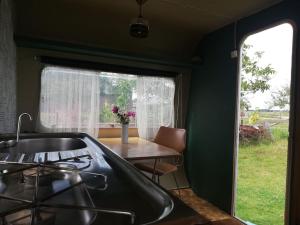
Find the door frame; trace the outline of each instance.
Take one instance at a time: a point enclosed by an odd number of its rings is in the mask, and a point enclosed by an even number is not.
[[[239,43],[238,48],[237,72],[236,105],[236,111],[234,140],[233,173],[232,198],[231,215],[238,219],[235,215],[237,188],[238,166],[239,133],[240,109],[240,100],[241,80],[241,76],[242,62],[241,64],[242,53],[241,49],[246,39],[250,36],[261,32],[268,29],[274,28],[280,25],[287,24],[291,26],[293,30],[292,45],[291,71],[290,96],[289,129],[288,147],[287,158],[286,188],[285,208],[285,212],[284,225],[293,225],[297,223],[292,221],[295,213],[291,213],[291,206],[295,204],[291,201],[292,189],[296,192],[297,188],[292,188],[293,181],[295,178],[293,171],[295,170],[296,164],[294,157],[296,146],[300,145],[300,139],[299,137],[297,143],[296,136],[300,137],[300,135],[300,131],[296,132],[297,123],[296,116],[298,111],[300,114],[300,104],[297,105],[296,99],[300,99],[300,93],[297,95],[296,74],[296,59],[297,47],[296,45],[297,31],[295,22],[291,20],[281,20],[277,22],[270,25],[254,31],[243,36]],[[297,163],[300,167],[300,154]],[[300,171],[298,176],[300,179]],[[296,181],[298,187],[300,186]],[[300,201],[300,195],[298,195]]]

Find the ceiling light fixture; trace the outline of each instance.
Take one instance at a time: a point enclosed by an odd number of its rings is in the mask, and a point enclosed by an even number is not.
[[[131,36],[137,38],[145,38],[148,36],[149,32],[149,22],[145,19],[143,18],[142,14],[142,10],[143,4],[148,0],[136,0],[139,6],[139,15],[138,17],[133,19],[130,24],[129,27],[129,31]]]

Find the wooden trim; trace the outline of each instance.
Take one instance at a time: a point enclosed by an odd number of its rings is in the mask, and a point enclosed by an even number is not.
[[[288,170],[287,184],[288,184],[287,190],[286,207],[287,208],[285,218],[286,216],[286,225],[296,225],[300,223],[300,217],[299,213],[300,205],[300,196],[299,192],[300,184],[300,154],[299,150],[300,146],[300,119],[299,121],[300,109],[300,70],[296,65],[299,65],[300,48],[297,42],[298,38],[298,31],[297,27],[294,23],[290,23],[293,27],[294,36],[293,39],[292,62],[292,69],[291,92],[291,100],[290,98],[291,106],[290,114],[289,141]]]
[[[121,137],[121,128],[100,128],[98,137],[101,138],[117,138]],[[128,136],[131,137],[139,137],[138,130],[137,128],[128,128]]]

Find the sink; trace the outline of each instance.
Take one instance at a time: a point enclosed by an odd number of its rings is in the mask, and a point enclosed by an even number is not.
[[[1,152],[12,151],[16,151],[20,153],[29,153],[48,152],[52,152],[74,150],[81,149],[87,147],[87,146],[83,141],[78,138],[34,138],[32,139],[20,139],[18,143],[16,143],[10,147],[3,148],[2,147]],[[13,142],[11,140],[7,142]]]

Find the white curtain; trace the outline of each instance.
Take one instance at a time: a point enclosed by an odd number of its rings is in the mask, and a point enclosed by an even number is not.
[[[137,125],[140,138],[141,137],[149,140],[153,140],[160,126],[174,127],[174,102],[175,84],[174,79],[170,78],[154,77],[150,77],[137,77],[137,106],[136,104]]]
[[[91,71],[74,69],[59,67],[48,66],[43,70],[41,80],[40,112],[39,117],[40,124],[39,125],[38,130],[42,132],[82,132],[87,133],[96,138],[98,137],[99,126],[100,124],[100,78],[99,73]]]

